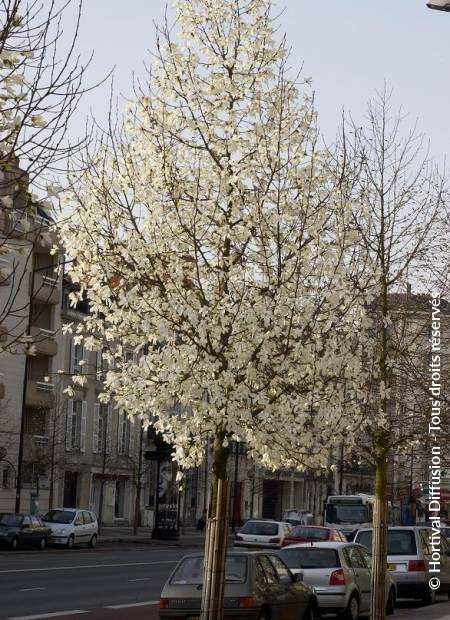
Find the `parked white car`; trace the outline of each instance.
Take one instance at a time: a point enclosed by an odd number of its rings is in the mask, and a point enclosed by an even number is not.
[[[289,523],[262,519],[259,520],[253,519],[247,521],[235,536],[234,547],[257,548],[270,548],[277,549],[281,548],[284,538],[289,534],[291,527]]]
[[[87,510],[67,508],[56,508],[48,512],[42,519],[46,526],[51,527],[51,543],[58,545],[64,545],[68,548],[72,548],[75,544],[86,543],[92,548],[96,546],[98,534],[98,524],[96,516],[93,512]]]
[[[369,551],[361,545],[347,542],[316,542],[297,544],[286,546],[278,553],[290,569],[292,573],[300,575],[302,582],[314,588],[318,601],[320,613],[335,613],[349,620],[358,620],[360,614],[368,612],[370,607],[371,587],[371,556]],[[390,574],[386,570],[386,615],[393,615],[396,598],[396,585]]]
[[[436,575],[430,571],[433,549],[431,543],[432,529],[428,527],[412,526],[390,526],[388,530],[388,539],[387,560],[391,570],[391,574],[396,583],[399,597],[421,599],[426,604],[435,603],[437,591],[430,589],[429,584],[430,578]],[[450,599],[450,545],[442,533],[437,532],[436,536],[441,550],[439,579],[440,583],[439,593],[447,594]],[[371,549],[372,541],[372,529],[367,528],[358,530],[354,541]]]

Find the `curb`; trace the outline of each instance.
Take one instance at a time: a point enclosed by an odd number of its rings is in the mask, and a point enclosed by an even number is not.
[[[106,536],[99,536],[98,539],[99,543],[134,543],[170,547],[195,547],[204,548],[204,541],[201,542],[197,541],[191,543],[187,541],[158,540],[147,538],[128,537]]]

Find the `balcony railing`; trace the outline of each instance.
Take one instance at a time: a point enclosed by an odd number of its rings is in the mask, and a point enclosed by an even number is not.
[[[0,257],[0,286],[9,285],[11,276],[13,272],[13,267],[10,260]]]
[[[49,437],[45,435],[33,435],[33,441],[34,445],[36,448],[45,447],[49,444]]]
[[[34,273],[34,289],[33,294],[34,300],[53,305],[58,304],[60,300],[60,292],[58,288],[58,279],[53,277],[48,276],[41,273]]]
[[[54,404],[54,386],[52,383],[48,383],[44,381],[38,381],[28,378],[26,394],[26,406],[32,408],[51,408]]]
[[[57,343],[55,339],[55,331],[35,326],[31,327],[31,335],[33,338],[33,344],[35,347],[36,353],[39,355],[53,356],[57,354],[58,350]]]

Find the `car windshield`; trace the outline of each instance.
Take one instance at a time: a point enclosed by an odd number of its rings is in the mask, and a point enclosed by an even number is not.
[[[295,527],[289,534],[289,538],[298,538],[312,540],[328,540],[329,536],[329,530],[325,529],[316,528],[308,527]]]
[[[388,535],[388,555],[415,555],[417,550],[414,531],[410,530],[389,530]],[[372,547],[372,531],[370,530],[358,533],[355,542],[363,545],[369,549]]]
[[[178,585],[199,585],[203,583],[203,557],[185,558],[177,568],[171,579],[171,584]],[[226,583],[245,583],[247,572],[247,557],[243,556],[228,556],[226,562],[226,575],[225,579]]]
[[[346,505],[329,505],[327,509],[327,519],[329,523],[337,523],[335,524],[346,523],[354,524],[361,523],[365,523],[369,521],[369,516],[368,507],[363,505],[353,505],[350,504]]]
[[[249,521],[241,528],[240,532],[244,534],[260,535],[267,536],[278,535],[278,524],[274,523],[261,521],[262,522],[254,521]]]
[[[43,521],[53,523],[68,524],[72,522],[75,515],[75,511],[57,510],[51,510],[43,517]]]
[[[0,525],[5,526],[20,526],[22,522],[22,516],[13,514],[4,514],[0,515]]]
[[[333,549],[309,548],[286,548],[280,551],[280,556],[288,566],[289,568],[294,569],[302,568],[306,569],[323,568],[332,568],[339,567],[340,563],[337,552]]]

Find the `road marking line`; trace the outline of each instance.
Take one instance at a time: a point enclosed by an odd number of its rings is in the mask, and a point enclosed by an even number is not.
[[[121,609],[131,607],[138,607],[142,606],[155,605],[159,604],[159,600],[155,600],[157,601],[148,601],[129,604],[113,605],[104,607],[107,609]]]
[[[11,617],[6,620],[38,620],[48,618],[53,618],[63,616],[90,613],[86,610],[67,610],[69,611],[64,611],[49,613],[33,615],[24,616],[16,617]]]
[[[18,590],[24,592],[31,591],[44,590],[47,588],[45,587],[33,587],[31,588],[25,588]]]
[[[144,566],[168,564],[177,564],[179,560],[150,562],[126,563],[102,564],[87,565],[83,565],[61,566],[57,567],[35,568],[4,570],[0,570],[0,574],[7,574],[29,572],[57,571],[62,570],[74,570],[94,568],[117,567],[140,566]]]
[[[148,577],[144,577],[142,578],[130,579],[127,581],[131,582],[142,581],[151,579]]]

